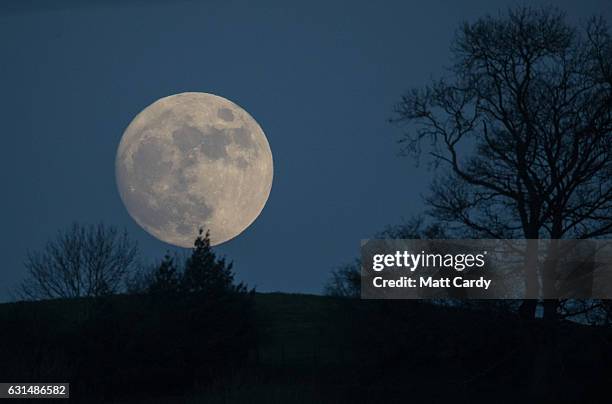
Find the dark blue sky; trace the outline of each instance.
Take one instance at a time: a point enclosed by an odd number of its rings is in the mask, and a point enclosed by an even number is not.
[[[5,300],[24,274],[23,262],[27,248],[38,249],[60,229],[74,221],[103,222],[125,227],[140,244],[145,260],[153,261],[171,247],[153,238],[134,223],[121,203],[115,184],[114,158],[123,130],[139,111],[160,97],[189,90],[215,93],[241,105],[259,122],[268,137],[275,163],[273,190],[263,213],[246,232],[217,250],[234,261],[238,278],[262,291],[320,292],[331,268],[358,255],[359,240],[422,209],[421,194],[425,192],[432,174],[397,155],[400,130],[387,123],[394,103],[406,88],[421,85],[441,73],[448,62],[450,42],[459,23],[506,8],[515,2],[469,1],[386,1],[254,2],[225,1],[123,2],[98,0],[84,6],[81,1],[4,1],[0,7],[0,76],[3,150],[0,166],[2,192],[0,200],[1,232],[0,300]],[[604,14],[610,22],[610,2],[603,1],[557,2],[576,23],[593,14]]]

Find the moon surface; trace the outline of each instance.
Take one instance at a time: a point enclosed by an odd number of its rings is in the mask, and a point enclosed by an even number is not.
[[[262,128],[245,110],[227,99],[212,94],[191,92],[173,95],[160,99],[147,107],[135,117],[124,132],[117,152],[115,165],[117,185],[122,200],[132,218],[145,230],[160,240],[181,247],[192,247],[199,228],[210,231],[211,245],[218,245],[235,237],[245,230],[259,215],[266,203],[272,186],[273,166],[271,150]]]

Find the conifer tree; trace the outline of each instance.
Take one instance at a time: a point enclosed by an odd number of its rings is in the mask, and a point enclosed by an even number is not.
[[[210,294],[221,294],[229,292],[237,292],[242,293],[246,292],[246,286],[241,283],[234,286],[234,276],[232,272],[232,263],[227,264],[224,258],[217,258],[215,253],[211,250],[209,232],[203,235],[203,230],[200,228],[198,236],[195,241],[191,256],[187,260],[185,264],[185,270],[182,281],[182,290],[189,293],[197,293],[202,292]]]
[[[150,293],[156,294],[163,293],[169,293],[178,292],[180,287],[180,275],[173,258],[167,253],[160,264],[153,273],[152,276],[151,282],[148,288]]]

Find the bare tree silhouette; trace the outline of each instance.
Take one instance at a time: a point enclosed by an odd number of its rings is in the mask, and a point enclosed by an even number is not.
[[[554,265],[538,270],[534,260],[538,245],[537,239],[594,238],[612,234],[612,40],[603,19],[594,18],[581,30],[567,24],[562,13],[554,9],[519,8],[508,12],[506,16],[483,18],[461,27],[452,46],[453,60],[449,78],[439,80],[421,89],[413,89],[398,103],[393,121],[405,125],[406,135],[402,140],[406,151],[418,156],[427,151],[435,165],[445,165],[450,169],[433,183],[431,196],[427,200],[433,216],[461,234],[472,237],[532,239],[527,248],[525,270],[525,288],[532,293],[539,291],[539,271],[554,271]],[[532,300],[523,302],[522,313],[532,318],[537,302]],[[556,316],[557,301],[545,302],[545,317]],[[554,288],[553,282],[545,281],[541,288]],[[554,279],[554,274],[544,274],[543,279]],[[557,243],[548,243],[553,250]]]
[[[324,286],[323,293],[329,296],[352,298],[359,298],[361,294],[361,285],[363,281],[361,271],[361,259],[359,258],[332,269],[329,278]],[[417,215],[402,223],[396,225],[388,226],[381,231],[374,234],[374,238],[383,239],[444,239],[446,236],[442,227],[437,223],[425,223],[425,218],[421,215]]]
[[[130,240],[126,231],[120,232],[114,227],[101,224],[85,226],[75,222],[71,227],[58,233],[55,239],[48,242],[41,252],[29,252],[25,264],[27,271],[27,278],[22,282],[19,292],[22,298],[33,299],[68,298],[105,295],[118,292],[126,279],[126,276],[134,270],[137,264],[138,249],[136,243]]]

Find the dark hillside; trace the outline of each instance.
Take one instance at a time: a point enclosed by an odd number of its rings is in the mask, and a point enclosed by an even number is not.
[[[513,316],[405,301],[360,301],[308,295],[272,293],[255,295],[256,343],[228,325],[223,330],[199,329],[198,335],[184,335],[192,328],[185,328],[182,316],[168,303],[165,310],[140,296],[117,296],[104,300],[60,300],[0,305],[0,320],[3,332],[0,336],[0,379],[8,381],[70,381],[74,398],[87,397],[84,401],[129,402],[311,402],[351,402],[402,401],[408,391],[414,401],[474,401],[476,391],[483,402],[494,400],[498,402],[529,401],[535,385],[559,403],[594,398],[612,381],[612,339],[609,331],[571,323],[549,326],[541,322],[525,323]],[[206,362],[193,371],[184,350]],[[209,314],[201,319],[212,327],[224,313]],[[540,350],[540,340],[545,340],[552,349]]]

